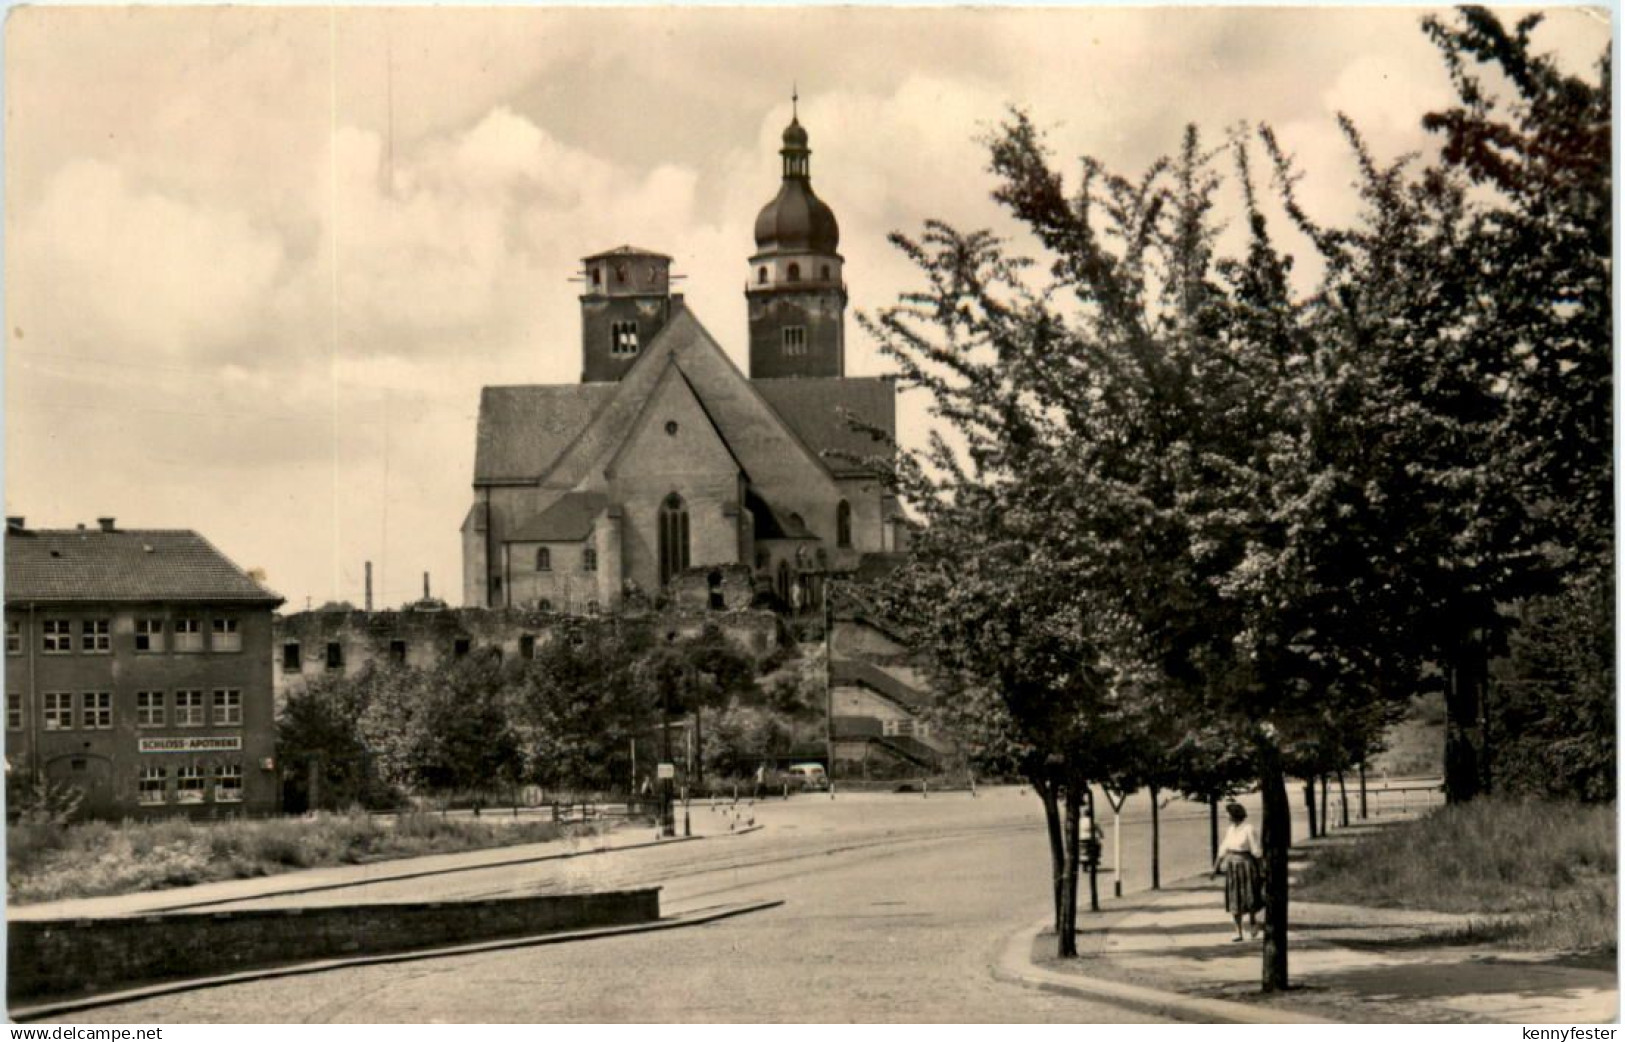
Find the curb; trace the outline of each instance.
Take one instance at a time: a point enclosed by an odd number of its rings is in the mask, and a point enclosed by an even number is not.
[[[995,978],[1038,990],[1103,1001],[1149,1013],[1193,1023],[1272,1024],[1326,1024],[1334,1022],[1310,1016],[1219,999],[1202,998],[1148,987],[1044,970],[1032,964],[1031,953],[1037,936],[1053,924],[1047,918],[1011,936],[993,968]]]
[[[701,925],[781,906],[783,899],[709,906],[646,923],[541,934],[452,946],[318,961],[239,972],[220,976],[173,981],[37,1005],[9,1009],[11,1022],[24,1023],[66,1014],[180,993],[362,966],[394,964],[611,937],[641,934]]]

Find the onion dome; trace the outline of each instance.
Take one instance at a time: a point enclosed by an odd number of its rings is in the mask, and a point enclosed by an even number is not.
[[[782,136],[783,181],[777,195],[759,214],[755,224],[755,239],[759,252],[796,252],[835,253],[839,243],[839,227],[832,210],[815,195],[810,185],[808,134],[794,115]]]

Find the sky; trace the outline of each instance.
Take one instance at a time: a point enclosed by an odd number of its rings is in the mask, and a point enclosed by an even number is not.
[[[476,412],[482,385],[572,382],[580,377],[579,258],[626,243],[672,254],[689,307],[745,369],[745,286],[755,214],[778,190],[780,138],[796,87],[812,150],[812,185],[839,217],[848,289],[848,374],[882,374],[887,365],[854,321],[920,284],[885,236],[939,217],[960,228],[988,228],[1031,248],[993,202],[983,137],[1014,104],[1031,112],[1070,173],[1084,154],[1129,173],[1176,149],[1188,122],[1216,141],[1240,124],[1269,122],[1309,175],[1300,192],[1312,211],[1331,219],[1351,214],[1353,168],[1334,119],[1346,111],[1384,158],[1429,147],[1419,117],[1451,98],[1444,67],[1419,28],[1421,9],[1355,8],[601,8],[25,7],[11,10],[5,32],[5,511],[39,527],[68,527],[112,515],[122,528],[195,528],[299,608],[337,598],[361,603],[364,561],[374,562],[376,604],[393,607],[419,596],[428,571],[436,595],[461,602],[460,525],[470,503]],[[1535,39],[1576,70],[1590,69],[1611,31],[1600,9],[1554,8]],[[926,405],[913,393],[899,405],[904,446],[923,443]]]

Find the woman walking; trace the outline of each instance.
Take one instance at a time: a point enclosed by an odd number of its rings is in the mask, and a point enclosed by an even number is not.
[[[1261,863],[1263,851],[1256,829],[1246,821],[1246,810],[1233,800],[1225,806],[1231,825],[1219,847],[1219,853],[1214,865],[1214,873],[1225,876],[1225,907],[1235,922],[1236,934],[1232,942],[1244,941],[1242,922],[1244,917],[1248,920],[1252,937],[1258,935],[1257,913],[1263,909]]]

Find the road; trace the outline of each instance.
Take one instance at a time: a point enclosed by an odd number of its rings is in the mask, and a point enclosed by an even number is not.
[[[1013,932],[1046,916],[1049,859],[1039,802],[1031,793],[1001,788],[980,794],[806,796],[758,804],[746,811],[761,831],[551,863],[491,869],[382,886],[370,900],[420,900],[659,884],[664,912],[744,900],[783,899],[781,907],[703,926],[566,944],[343,970],[179,994],[86,1012],[72,1019],[130,1023],[159,1022],[1138,1022],[1146,1018],[1122,1009],[997,981],[990,971],[998,949]],[[1162,812],[1165,879],[1198,871],[1207,861],[1206,809],[1176,803]],[[1144,797],[1124,816],[1125,891],[1149,883]],[[701,832],[713,830],[716,812],[696,807]],[[354,900],[354,894],[340,891],[301,900]],[[1228,929],[1221,911],[1215,909],[1215,933]],[[1111,848],[1110,816],[1106,817],[1107,859]]]

